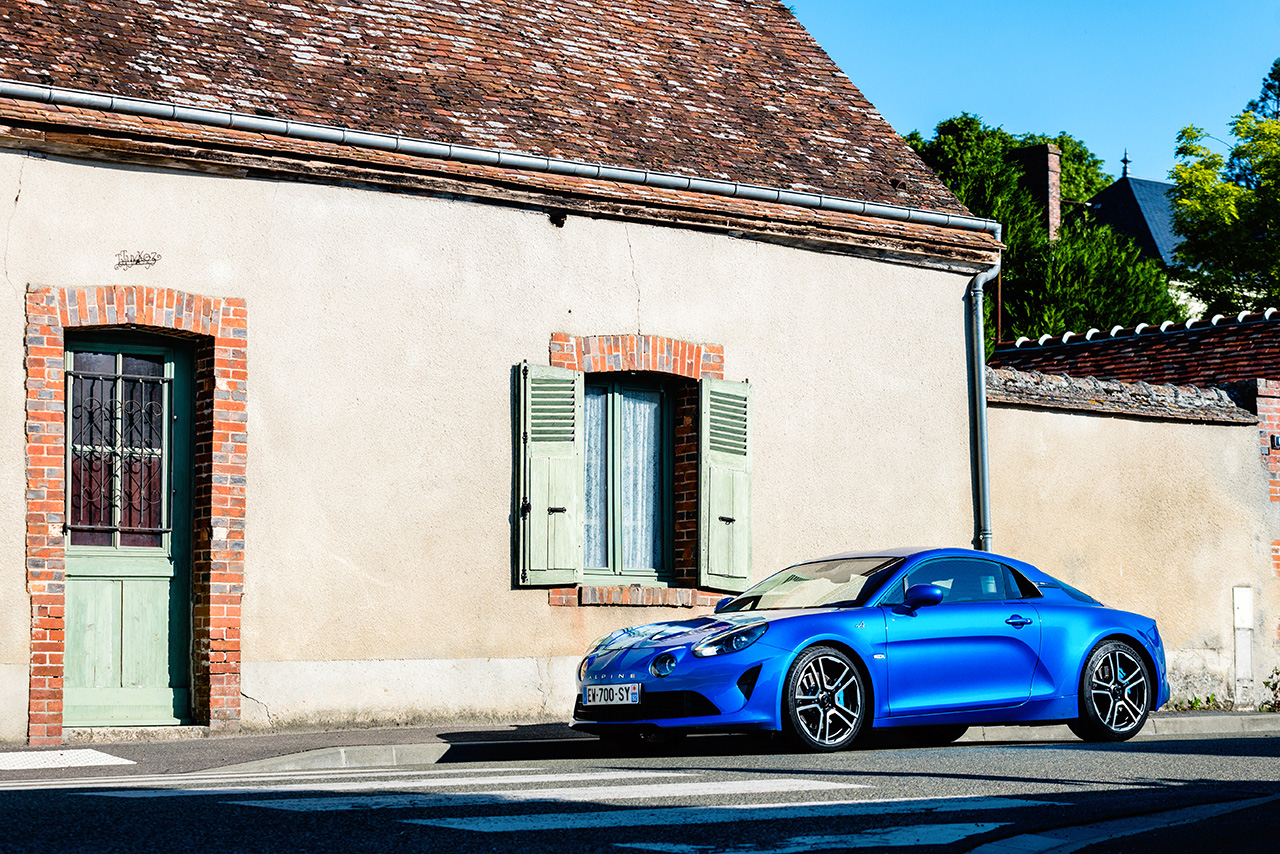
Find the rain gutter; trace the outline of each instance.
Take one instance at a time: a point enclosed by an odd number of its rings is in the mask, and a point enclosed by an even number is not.
[[[981,551],[991,551],[993,535],[991,519],[985,349],[984,312],[984,286],[997,277],[1001,269],[1002,258],[998,258],[994,266],[978,274],[971,280],[968,295],[968,314],[967,333],[971,438],[971,458],[974,505],[974,548]],[[1002,237],[1002,228],[999,223],[992,223],[994,227],[992,234],[998,242]]]
[[[676,190],[857,215],[990,234],[1000,241],[1001,224],[985,219],[715,179],[702,178],[438,142],[399,135],[347,129],[334,126],[278,119],[218,109],[182,106],[171,103],[0,79],[0,97],[173,121],[442,160]],[[999,261],[993,268],[974,277],[969,290],[968,350],[976,549],[989,550],[991,539],[985,389],[985,348],[983,332],[983,286],[1000,271]]]

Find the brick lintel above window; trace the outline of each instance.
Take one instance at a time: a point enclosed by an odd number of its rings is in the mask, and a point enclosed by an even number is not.
[[[661,336],[628,334],[601,336],[575,337],[562,333],[553,333],[550,344],[550,362],[552,366],[590,373],[613,371],[650,371],[688,377],[696,380],[705,378],[724,379],[724,351],[722,345],[689,342]]]

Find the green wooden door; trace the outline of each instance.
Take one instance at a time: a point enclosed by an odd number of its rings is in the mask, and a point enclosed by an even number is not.
[[[179,724],[189,717],[192,400],[192,362],[189,352],[153,342],[103,337],[70,341],[67,350],[67,506],[66,631],[64,726]]]

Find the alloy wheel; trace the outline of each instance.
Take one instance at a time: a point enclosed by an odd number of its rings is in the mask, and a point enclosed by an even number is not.
[[[1118,742],[1131,738],[1141,730],[1151,710],[1153,699],[1151,670],[1137,649],[1122,640],[1109,640],[1101,643],[1092,650],[1081,673],[1079,684],[1079,717],[1068,723],[1073,732],[1087,742]]]
[[[1123,646],[1118,645],[1107,650],[1095,663],[1089,682],[1090,702],[1099,721],[1114,733],[1123,734],[1140,726],[1145,719],[1149,703],[1149,686],[1145,671],[1140,661]]]
[[[821,647],[811,650],[797,662],[791,680],[790,715],[793,729],[804,745],[819,750],[839,749],[852,742],[862,727],[863,705],[861,677],[852,661],[838,650]]]

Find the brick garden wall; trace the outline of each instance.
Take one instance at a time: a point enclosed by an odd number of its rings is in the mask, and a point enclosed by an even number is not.
[[[65,645],[65,571],[66,405],[64,363],[65,334],[68,329],[125,329],[172,334],[194,343],[196,357],[192,622],[193,640],[192,689],[194,721],[218,729],[237,729],[240,715],[240,603],[243,587],[246,453],[247,312],[243,299],[201,297],[169,289],[138,287],[74,289],[32,288],[26,296],[27,325],[25,338],[27,473],[26,496],[26,566],[32,613],[28,740],[33,746],[62,743],[63,681]]]

